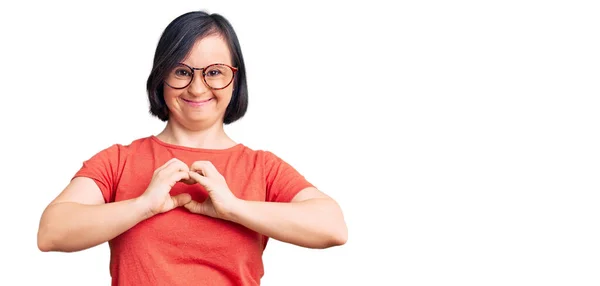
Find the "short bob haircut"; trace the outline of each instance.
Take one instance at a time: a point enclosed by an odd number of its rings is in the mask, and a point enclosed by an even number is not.
[[[150,107],[150,113],[163,121],[167,121],[169,117],[169,111],[164,99],[163,88],[165,79],[169,71],[173,69],[176,65],[186,57],[196,41],[205,37],[216,34],[220,35],[225,39],[231,53],[232,65],[238,69],[235,75],[232,97],[224,115],[223,124],[233,123],[245,115],[248,105],[248,96],[245,66],[238,38],[232,26],[227,19],[217,13],[209,14],[203,11],[187,12],[175,18],[165,29],[157,45],[152,69],[147,81],[147,90]]]

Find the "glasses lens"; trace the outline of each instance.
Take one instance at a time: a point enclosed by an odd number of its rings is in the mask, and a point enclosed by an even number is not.
[[[231,68],[227,66],[216,64],[218,65],[213,65],[207,68],[204,72],[205,76],[204,75],[205,81],[211,88],[216,89],[221,89],[226,87],[232,82],[233,78],[233,72]]]
[[[180,64],[171,70],[167,78],[166,83],[170,86],[174,88],[182,88],[187,86],[191,81],[193,77],[193,71],[189,67]]]

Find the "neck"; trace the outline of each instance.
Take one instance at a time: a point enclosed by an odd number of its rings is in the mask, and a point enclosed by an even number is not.
[[[170,119],[161,133],[156,136],[160,140],[167,143],[187,147],[209,149],[226,149],[232,147],[237,144],[226,134],[223,128],[223,124],[216,124],[203,128],[193,129],[185,127],[174,120]]]

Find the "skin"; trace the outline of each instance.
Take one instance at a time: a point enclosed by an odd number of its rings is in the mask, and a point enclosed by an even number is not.
[[[144,220],[181,206],[196,214],[231,221],[275,239],[308,248],[326,248],[344,244],[347,240],[347,229],[341,209],[335,200],[315,188],[307,188],[298,193],[290,203],[283,203],[248,201],[237,198],[230,190],[225,179],[209,161],[198,161],[189,166],[174,158],[155,170],[151,183],[139,198],[111,203],[105,203],[100,190],[93,180],[81,177],[73,179],[70,183],[45,209],[40,220],[38,235],[38,246],[41,251],[71,252],[84,250],[109,241]],[[227,149],[237,144],[224,132],[223,119],[233,91],[233,83],[223,90],[212,90],[204,84],[198,71],[191,84],[185,89],[174,89],[165,85],[164,90],[165,101],[170,111],[170,117],[165,128],[157,137],[164,142],[191,147],[213,149]],[[225,41],[218,34],[202,38],[194,45],[184,63],[193,67],[203,67],[213,63],[232,64],[229,50]],[[169,192],[174,184],[181,181],[190,184],[201,184],[208,192],[209,198],[202,203],[194,202],[188,194],[170,196]],[[190,105],[186,101],[200,102],[210,100],[201,106]]]

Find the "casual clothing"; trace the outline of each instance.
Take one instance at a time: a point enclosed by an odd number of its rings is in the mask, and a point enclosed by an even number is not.
[[[239,224],[198,214],[191,213],[186,209],[181,207],[155,216],[141,222],[109,242],[111,251],[110,270],[113,285],[259,285],[263,272],[262,255],[268,238]],[[204,160],[210,161],[225,178],[230,189],[236,197],[246,200],[274,202],[290,202],[299,191],[312,185],[291,166],[271,152],[251,149],[241,144],[222,150],[203,149],[178,146],[163,142],[154,136],[134,140],[128,145],[115,144],[99,152],[86,161],[74,177],[87,177],[93,179],[99,187],[106,203],[136,198],[143,194],[151,180],[154,171],[172,158],[177,158],[189,166],[195,161]],[[202,202],[208,195],[199,184],[189,185],[178,183],[171,189],[171,195],[189,193],[193,199]]]

